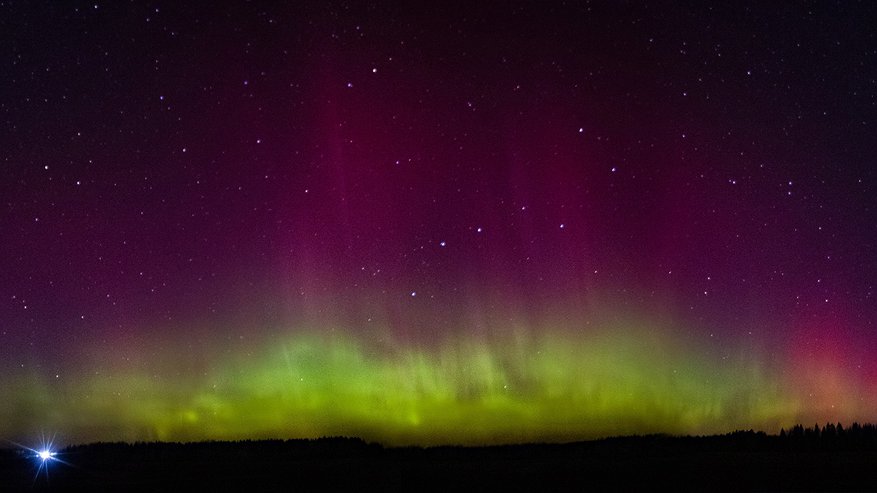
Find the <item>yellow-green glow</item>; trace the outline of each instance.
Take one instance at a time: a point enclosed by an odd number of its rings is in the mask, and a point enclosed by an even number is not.
[[[667,336],[667,331],[612,327],[579,335],[564,331],[512,330],[501,336],[457,338],[430,348],[356,338],[331,332],[294,332],[245,351],[227,352],[168,345],[135,362],[117,361],[110,367],[80,376],[60,389],[46,378],[12,383],[29,389],[7,394],[22,397],[17,409],[28,409],[28,418],[17,417],[17,425],[62,430],[67,437],[114,440],[184,440],[351,435],[390,444],[467,444],[580,439],[630,433],[711,433],[756,426],[774,430],[800,418],[801,401],[784,390],[779,380],[754,360],[711,359]]]

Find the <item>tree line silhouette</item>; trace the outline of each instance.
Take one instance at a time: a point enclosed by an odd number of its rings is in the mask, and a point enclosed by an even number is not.
[[[147,491],[239,489],[288,490],[304,487],[326,489],[437,490],[510,489],[542,490],[546,488],[616,490],[671,488],[675,490],[877,490],[873,466],[877,461],[877,428],[874,424],[827,424],[808,427],[797,425],[774,434],[745,430],[709,436],[638,435],[569,443],[529,444],[476,447],[386,447],[357,438],[331,437],[318,439],[217,441],[182,443],[167,442],[99,443],[71,446],[57,452],[66,464],[50,463],[48,478],[33,478],[38,459],[33,452],[0,449],[0,491],[37,490],[72,491]]]
[[[777,438],[790,447],[803,447],[807,446],[825,448],[856,449],[877,449],[877,427],[871,423],[861,424],[854,422],[847,429],[840,423],[833,424],[829,423],[821,427],[817,424],[810,428],[806,428],[800,424],[792,427],[788,432],[782,428]]]

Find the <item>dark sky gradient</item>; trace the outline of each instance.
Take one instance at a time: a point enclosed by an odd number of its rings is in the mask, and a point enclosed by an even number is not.
[[[0,8],[3,76],[0,80],[0,392],[0,436],[21,439],[49,430],[71,441],[313,436],[351,433],[394,444],[574,439],[629,432],[701,433],[753,427],[774,431],[799,421],[877,420],[877,336],[875,332],[877,89],[877,10],[868,2],[686,6],[646,3],[513,2],[432,6],[325,2],[280,6],[256,2],[180,6],[175,2],[81,3],[2,2]]]

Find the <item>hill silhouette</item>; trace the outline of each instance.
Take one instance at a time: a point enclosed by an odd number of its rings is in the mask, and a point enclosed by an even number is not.
[[[562,444],[530,444],[478,447],[385,447],[355,438],[334,437],[309,440],[270,440],[227,442],[170,443],[100,443],[71,446],[58,452],[58,460],[50,459],[48,475],[34,476],[40,460],[32,451],[0,450],[0,491],[206,491],[251,490],[255,491],[334,490],[524,490],[609,491],[645,489],[745,491],[758,490],[859,491],[877,489],[877,429],[872,425],[829,424],[810,428],[797,426],[773,436],[751,430],[703,437],[653,435],[621,437]]]

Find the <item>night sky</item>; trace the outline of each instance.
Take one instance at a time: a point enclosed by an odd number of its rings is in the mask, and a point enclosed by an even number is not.
[[[490,443],[573,440],[632,433],[713,433],[752,428],[773,432],[796,423],[877,421],[877,335],[874,284],[877,268],[877,10],[871,2],[699,5],[565,2],[433,2],[437,5],[318,2],[282,6],[249,2],[181,6],[178,2],[56,2],[0,1],[0,438],[23,441],[55,432],[61,442],[285,438],[351,435],[390,444]]]

